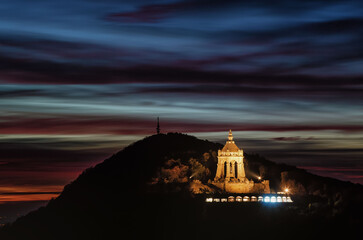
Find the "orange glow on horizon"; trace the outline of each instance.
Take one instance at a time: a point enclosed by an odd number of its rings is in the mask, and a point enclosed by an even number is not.
[[[31,201],[47,201],[53,198],[56,198],[62,190],[64,186],[53,185],[55,186],[0,186],[0,204],[2,204],[8,202]]]
[[[60,194],[28,194],[24,195],[0,195],[0,204],[3,204],[7,202],[15,202],[34,201],[47,201],[53,199],[51,198],[55,198]]]

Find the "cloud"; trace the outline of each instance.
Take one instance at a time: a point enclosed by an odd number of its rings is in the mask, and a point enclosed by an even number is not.
[[[116,65],[121,62],[122,57],[123,58],[134,56],[135,54],[125,48],[106,45],[105,44],[88,42],[79,40],[63,40],[52,37],[48,37],[36,35],[23,35],[1,34],[0,30],[0,48],[2,52],[0,59],[4,65],[3,66],[10,67],[12,66],[27,69],[26,66],[30,66],[31,63],[39,62],[43,64],[47,63],[49,64],[60,65],[64,64],[65,66],[75,64],[81,66],[87,65],[89,67],[97,65]],[[41,65],[36,68],[42,70]],[[9,59],[9,65],[5,62]]]
[[[48,194],[46,195],[51,194],[59,194],[62,192],[1,192],[0,195],[35,195]]]
[[[53,198],[55,198],[60,194],[56,193],[50,193],[48,194],[21,194],[17,195],[9,194],[0,195],[0,204],[2,204],[11,202],[15,202],[34,201],[48,201]],[[28,212],[27,210],[24,214]]]
[[[154,130],[155,120],[132,119],[99,117],[92,116],[66,117],[58,116],[60,117],[46,118],[26,118],[20,119],[17,117],[2,118],[7,121],[0,122],[0,133],[5,134],[77,134],[81,133],[86,134],[93,134],[98,133],[105,134],[109,133],[136,134],[149,134],[155,131]]]
[[[170,16],[174,12],[185,6],[185,3],[179,2],[180,3],[158,4],[154,4],[141,6],[140,8],[134,11],[118,13],[113,13],[106,16],[106,19],[110,21],[121,21],[131,23],[138,23],[142,22],[147,23],[153,23],[158,22]]]
[[[320,166],[299,166],[299,168],[302,168],[307,170],[312,173],[323,176],[329,177],[336,178],[347,181],[357,182],[362,184],[363,182],[363,176],[362,171],[363,173],[363,167],[361,166],[356,166],[355,168],[345,167],[336,167],[330,166],[332,167]]]
[[[45,61],[41,61],[14,59],[4,57],[0,59],[1,66],[0,69],[0,75],[2,83],[69,84],[78,84],[149,83],[178,84],[178,86],[172,87],[149,88],[145,87],[143,92],[152,92],[156,93],[160,92],[171,93],[178,92],[202,94],[222,94],[226,93],[246,96],[267,97],[299,97],[303,96],[307,97],[324,98],[324,96],[331,96],[342,99],[361,99],[360,87],[363,82],[363,78],[346,76],[336,77],[322,77],[302,75],[279,75],[275,73],[269,73],[269,71],[256,73],[239,73],[223,71],[208,71],[196,69],[162,66],[142,66],[122,68],[116,67],[87,67],[74,64],[63,64]],[[2,92],[1,95],[15,95],[20,96],[22,92],[10,92],[6,93]],[[39,94],[39,91],[23,91],[23,95]]]
[[[18,140],[8,140],[8,144],[1,143],[2,147],[0,148],[1,158],[6,160],[6,164],[1,165],[0,172],[0,192],[8,193],[11,192],[33,192],[31,194],[39,194],[39,192],[46,192],[49,194],[57,194],[62,188],[66,184],[74,180],[82,171],[103,161],[113,153],[121,149],[122,146],[120,142],[118,147],[111,148],[106,145],[110,142],[105,138],[103,148],[97,147],[89,143],[88,149],[60,149],[65,146],[62,140],[47,139],[53,143],[51,144],[44,143],[40,146],[39,141],[35,140],[32,142],[25,143]],[[60,145],[55,150],[57,144]],[[3,188],[8,186],[8,190]],[[84,145],[88,144],[84,141]]]
[[[277,138],[272,138],[272,140],[279,141],[297,141],[301,140],[301,137],[275,137]]]
[[[321,35],[332,34],[357,33],[359,33],[363,34],[363,31],[361,27],[363,23],[363,19],[361,18],[344,18],[342,19],[335,19],[327,21],[325,21],[310,23],[305,24],[300,27],[297,28],[295,34],[300,34],[304,32],[308,34],[317,34]]]
[[[39,96],[43,94],[43,91],[34,89],[30,89],[14,90],[9,90],[1,89],[0,92],[0,98],[10,98],[17,97],[34,96]]]
[[[155,131],[155,119],[126,118],[112,117],[79,116],[67,117],[58,116],[50,118],[35,118],[3,117],[0,123],[0,133],[5,134],[147,134],[153,134]],[[311,131],[334,130],[348,132],[358,132],[363,131],[363,125],[348,125],[344,124],[328,125],[321,124],[309,125],[298,125],[282,124],[278,125],[242,123],[229,123],[228,126],[236,131],[265,131],[278,132],[301,131]],[[220,131],[225,131],[226,123],[190,121],[162,119],[163,128],[169,131],[186,132],[197,132]]]

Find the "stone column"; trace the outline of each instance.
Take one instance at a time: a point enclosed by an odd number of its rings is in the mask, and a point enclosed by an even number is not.
[[[234,162],[230,162],[232,163],[232,167],[231,176],[233,178],[235,178],[236,174],[235,176],[235,163]]]
[[[215,179],[216,180],[220,179],[222,177],[223,169],[223,165],[222,163],[218,163],[217,168]]]
[[[225,179],[226,178],[228,181],[230,178],[231,174],[230,173],[231,169],[230,166],[230,162],[227,161],[226,168],[227,166],[226,173]]]
[[[241,180],[245,178],[246,177],[245,175],[245,171],[244,167],[243,162],[239,162],[238,165],[238,169],[237,171],[238,175],[238,179]]]

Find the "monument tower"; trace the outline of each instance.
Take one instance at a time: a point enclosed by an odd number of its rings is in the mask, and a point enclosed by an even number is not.
[[[228,139],[223,149],[218,151],[218,162],[216,175],[214,180],[217,181],[221,179],[224,179],[228,181],[233,180],[240,182],[246,181],[246,178],[243,160],[244,158],[243,154],[243,150],[239,149],[233,140],[232,130],[229,131]]]
[[[252,180],[247,179],[245,172],[244,161],[244,155],[243,150],[238,148],[233,139],[232,131],[230,130],[228,135],[228,139],[225,145],[222,150],[218,150],[218,161],[216,175],[212,184],[224,191],[234,193],[270,193],[269,182],[268,180],[264,180],[256,183]]]

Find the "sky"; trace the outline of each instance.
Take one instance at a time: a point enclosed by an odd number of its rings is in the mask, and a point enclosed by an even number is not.
[[[222,143],[226,140],[228,130],[232,129],[237,145],[249,153],[259,153],[274,161],[298,166],[316,174],[363,184],[363,2],[346,0],[261,1],[203,0],[198,1],[72,0],[55,1],[45,0],[14,0],[0,2],[0,204],[32,201],[37,202],[56,197],[66,184],[73,180],[86,168],[94,165],[133,142],[155,133],[156,117],[160,117],[162,132],[181,132]]]

